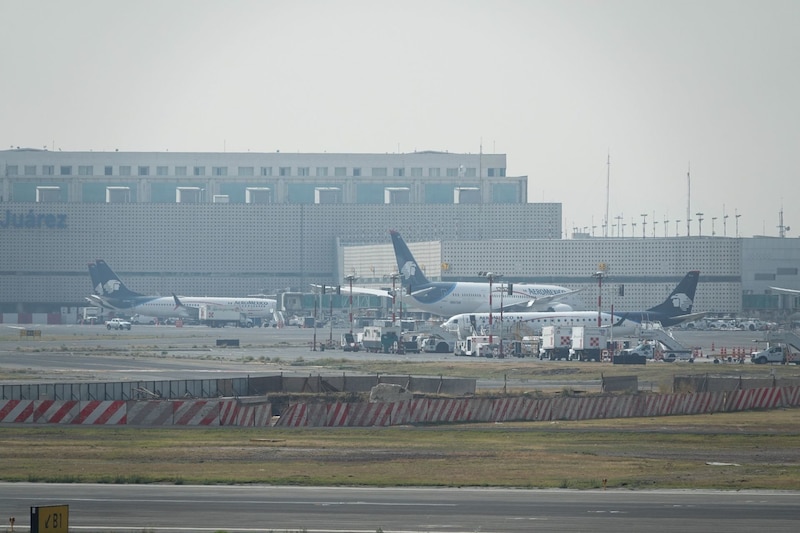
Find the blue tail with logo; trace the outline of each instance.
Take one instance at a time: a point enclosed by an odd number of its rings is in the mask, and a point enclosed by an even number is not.
[[[681,281],[665,300],[665,301],[658,305],[649,309],[649,311],[668,318],[684,315],[688,314],[692,312],[693,303],[699,278],[699,271],[689,271]]]
[[[89,272],[92,279],[94,290],[97,295],[118,299],[133,298],[143,296],[142,294],[129,290],[103,259],[97,259],[94,263],[89,265]]]
[[[398,267],[398,271],[401,275],[402,283],[404,287],[415,288],[430,284],[430,282],[426,277],[404,241],[398,232],[394,230],[390,230],[392,241]]]

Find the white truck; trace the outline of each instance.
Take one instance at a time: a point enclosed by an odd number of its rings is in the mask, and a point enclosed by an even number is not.
[[[570,355],[570,360],[587,361],[601,361],[603,351],[607,349],[609,334],[608,328],[595,327],[589,326],[572,326],[572,337]]]
[[[83,307],[79,309],[78,323],[85,325],[91,325],[102,324],[102,315],[100,307]]]
[[[787,349],[781,345],[773,345],[763,350],[751,353],[751,361],[756,364],[777,363],[785,364],[787,361]]]
[[[477,356],[492,357],[494,347],[497,346],[494,342],[490,344],[488,335],[473,335],[457,341],[454,350],[455,356]],[[492,340],[498,339],[496,335]]]
[[[366,351],[377,353],[379,352],[388,353],[396,349],[396,344],[399,340],[400,336],[400,330],[399,326],[368,326],[364,328],[361,345]]]
[[[539,352],[539,358],[552,360],[563,359],[569,360],[570,356],[570,352],[572,345],[572,326],[551,326],[542,326],[541,344]]]
[[[640,355],[644,357],[649,360],[653,360],[655,356],[655,348],[653,344],[648,342],[644,342],[634,347],[621,350],[619,354],[628,355]]]
[[[147,316],[139,314],[134,314],[130,320],[132,324],[141,325],[154,325],[157,323],[157,319],[155,317]]]
[[[106,326],[108,330],[114,329],[115,330],[123,330],[121,329],[131,330],[131,322],[127,321],[120,318],[113,318],[107,322],[106,321]]]
[[[198,318],[201,324],[213,327],[223,327],[230,324],[242,327],[253,327],[253,321],[247,317],[246,314],[236,310],[230,309],[220,309],[219,306],[200,305],[198,308]]]

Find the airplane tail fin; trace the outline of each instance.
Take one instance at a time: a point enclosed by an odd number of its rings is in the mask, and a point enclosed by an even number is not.
[[[392,241],[398,267],[398,271],[401,275],[402,284],[406,287],[418,287],[430,283],[404,241],[398,232],[394,230],[390,230]]]
[[[699,277],[699,271],[689,271],[681,281],[665,300],[664,302],[652,308],[648,309],[648,311],[662,314],[667,317],[674,317],[684,315],[691,313],[692,308]]]
[[[101,283],[96,263],[91,261],[88,266],[89,273],[92,285],[93,294],[98,295],[102,295],[102,281]]]
[[[95,275],[92,275],[92,265],[89,268],[95,290],[99,295],[117,298],[125,298],[142,296],[141,294],[129,290],[105,261],[101,259],[97,259],[94,264]]]

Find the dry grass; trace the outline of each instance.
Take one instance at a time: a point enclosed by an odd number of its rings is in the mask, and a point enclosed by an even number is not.
[[[7,481],[228,484],[238,483],[391,486],[478,486],[596,488],[607,478],[609,487],[757,489],[796,489],[800,483],[800,409],[765,412],[718,414],[705,416],[547,423],[480,424],[443,427],[287,430],[271,428],[188,428],[174,429],[51,427],[4,428],[0,436],[3,461],[0,479]]]

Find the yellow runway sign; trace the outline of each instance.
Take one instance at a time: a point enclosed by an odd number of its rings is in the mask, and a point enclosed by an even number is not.
[[[64,505],[58,506],[46,506],[30,507],[30,514],[31,524],[30,533],[68,533],[68,524],[69,506]]]

